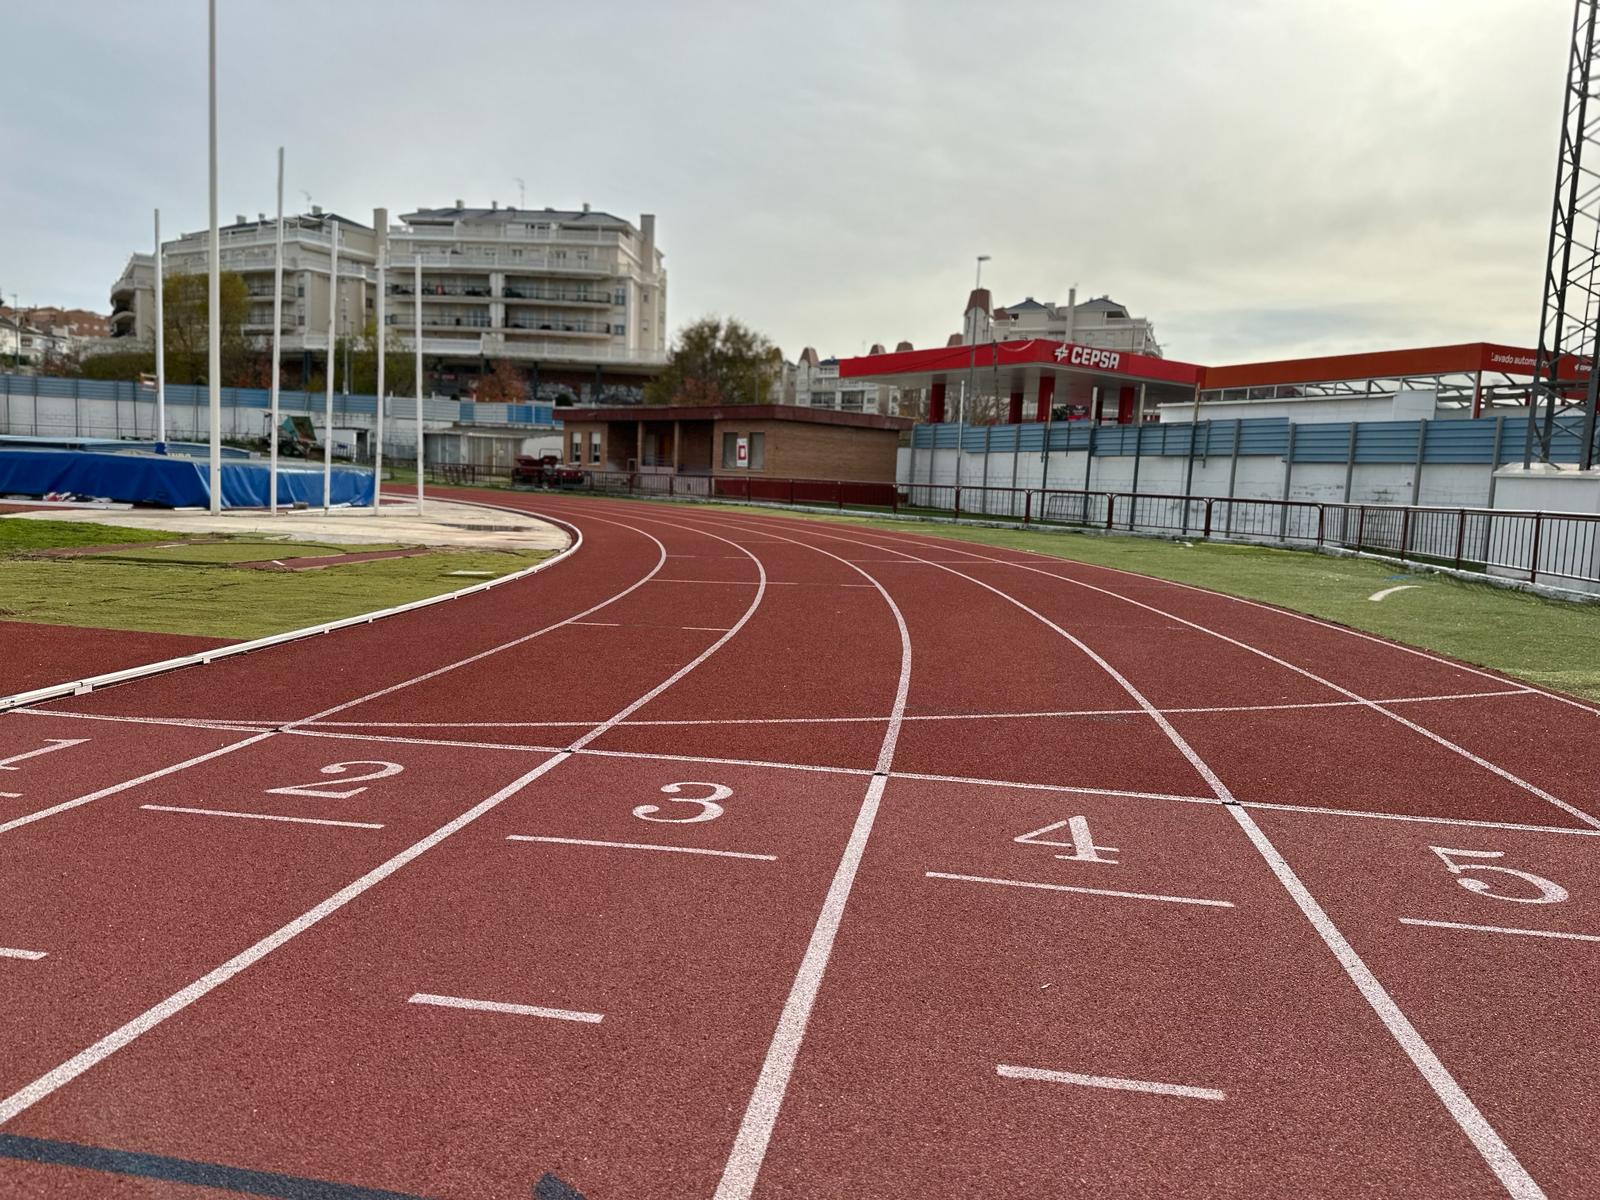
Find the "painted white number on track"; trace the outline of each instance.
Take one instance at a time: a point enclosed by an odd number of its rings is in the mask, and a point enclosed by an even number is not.
[[[23,769],[15,765],[20,762],[87,742],[89,739],[48,739],[42,748],[16,754],[0,760],[0,770],[18,770]]]
[[[642,820],[666,823],[698,823],[714,820],[723,815],[725,809],[717,802],[726,799],[734,793],[732,788],[713,783],[686,781],[665,785],[659,791],[675,798],[668,803],[698,805],[701,810],[693,815],[675,816],[663,816],[653,815],[662,811],[659,805],[642,805],[632,809],[632,815]],[[684,788],[710,788],[710,795],[703,798],[680,797],[676,795]]]
[[[358,760],[330,764],[320,769],[322,775],[343,776],[349,769],[359,767],[374,767],[379,769],[366,774],[353,775],[341,780],[341,783],[369,782],[397,775],[403,771],[403,766],[396,763],[377,760]],[[352,797],[366,790],[366,786],[337,790],[315,785],[319,780],[311,783],[266,789],[267,794],[278,794],[343,799]]]
[[[1521,903],[1546,904],[1564,902],[1569,896],[1567,890],[1552,881],[1528,872],[1508,867],[1479,862],[1460,862],[1456,859],[1496,859],[1504,857],[1504,852],[1494,851],[1453,849],[1430,845],[1430,850],[1441,859],[1463,888],[1478,894],[1497,899]],[[1472,872],[1489,873],[1511,876],[1532,886],[1539,894],[1535,896],[1511,895],[1493,890],[1494,882],[1479,877]]]
[[[1046,826],[1012,839],[1018,843],[1070,848],[1072,853],[1054,855],[1056,859],[1117,865],[1118,859],[1101,856],[1119,853],[1117,848],[1095,845],[1085,816],[1079,815]],[[1042,836],[1053,832],[1063,827],[1067,828],[1071,840],[1067,842],[1049,840]]]

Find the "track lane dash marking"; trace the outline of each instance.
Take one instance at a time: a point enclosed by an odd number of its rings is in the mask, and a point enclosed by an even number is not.
[[[574,1022],[599,1024],[603,1019],[603,1014],[577,1010],[570,1010],[542,1006],[422,993],[416,993],[409,998],[408,1003],[476,1011],[480,1011],[563,1020]]]
[[[925,876],[929,878],[1016,887],[1106,896],[1110,897],[1229,908],[1237,907],[1233,902],[1221,900],[1134,892],[1046,882],[1008,879],[933,871],[926,871]]]
[[[777,861],[776,855],[681,846],[610,841],[551,836],[521,835],[513,834],[505,838],[510,841],[548,843],[568,845],[682,853],[767,861]]]
[[[32,961],[36,961],[47,957],[47,952],[5,947],[0,947],[0,958],[12,958]]]
[[[200,815],[210,815],[282,822],[367,829],[384,829],[384,824],[306,817],[167,805],[145,804],[140,806],[142,810]]]
[[[1097,1076],[1065,1071],[997,1064],[996,1073],[1004,1078],[1085,1086],[1214,1101],[1226,1100],[1226,1094],[1219,1090],[1194,1086],[1112,1077]]]
[[[1589,934],[1463,923],[1440,920],[1409,918],[1398,918],[1401,924],[1459,930],[1543,937],[1548,938],[1594,942],[1600,942],[1600,936]]]

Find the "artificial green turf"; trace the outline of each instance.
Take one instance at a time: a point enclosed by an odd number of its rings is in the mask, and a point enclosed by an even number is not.
[[[0,557],[33,550],[151,542],[171,542],[183,540],[185,535],[84,522],[10,518],[0,520]]]
[[[351,616],[449,591],[521,569],[549,556],[549,552],[440,549],[425,555],[346,564],[319,570],[282,572],[237,568],[230,563],[277,558],[289,554],[355,553],[393,547],[276,541],[250,537],[58,559],[26,557],[27,552],[54,547],[183,540],[170,534],[82,523],[0,519],[0,620],[248,639]],[[460,571],[489,572],[482,577],[451,576]]]

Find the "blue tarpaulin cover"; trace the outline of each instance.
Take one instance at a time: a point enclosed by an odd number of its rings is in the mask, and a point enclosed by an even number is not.
[[[51,492],[74,493],[123,502],[178,507],[209,507],[209,466],[202,460],[151,455],[48,450],[0,450],[0,495],[42,496]],[[222,507],[267,507],[270,471],[265,463],[222,463]],[[315,506],[323,505],[321,468],[279,467],[278,499],[285,506],[298,501]],[[368,471],[336,467],[332,472],[331,503],[367,506],[373,499],[373,475]]]

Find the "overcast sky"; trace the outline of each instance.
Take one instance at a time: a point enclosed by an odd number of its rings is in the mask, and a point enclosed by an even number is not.
[[[374,208],[517,202],[521,176],[529,207],[591,205],[631,219],[653,211],[669,268],[672,327],[708,313],[736,315],[768,333],[792,360],[804,345],[847,356],[876,341],[939,345],[957,328],[978,253],[997,303],[1108,294],[1154,322],[1169,357],[1208,363],[1474,340],[1530,345],[1536,334],[1572,0],[1067,0],[999,6],[941,2],[545,3],[540,0],[219,0],[221,217],[273,209],[274,147],[287,146],[286,205],[314,202],[366,221]],[[0,88],[0,288],[29,302],[108,309],[108,290],[132,249],[147,250],[153,206],[173,233],[206,225],[206,28],[204,0],[6,2],[0,12],[9,51]]]

